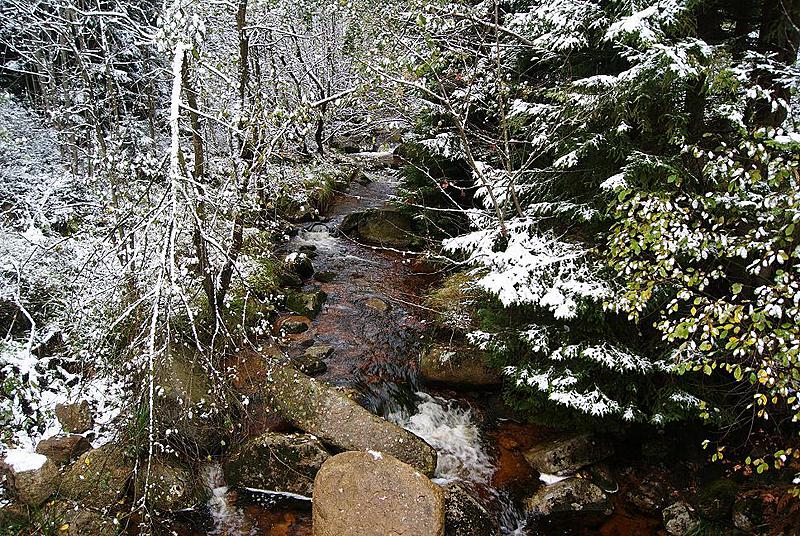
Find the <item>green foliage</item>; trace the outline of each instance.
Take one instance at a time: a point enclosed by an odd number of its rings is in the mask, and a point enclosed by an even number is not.
[[[469,215],[472,231],[444,241],[445,250],[474,267],[474,287],[500,301],[486,308],[481,327],[467,334],[474,344],[493,353],[492,362],[509,376],[510,399],[528,412],[539,412],[547,403],[581,416],[659,424],[698,416],[731,432],[751,430],[751,419],[757,419],[757,435],[789,438],[753,461],[755,472],[784,467],[798,452],[800,334],[798,269],[800,137],[796,130],[797,66],[797,8],[761,20],[756,14],[769,6],[675,0],[644,2],[566,2],[539,0],[504,4],[498,16],[507,31],[493,34],[496,12],[483,6],[461,6],[456,17],[434,16],[421,23],[431,53],[420,63],[430,102],[428,119],[419,125],[420,145],[436,157],[465,163],[474,186]],[[407,182],[421,192],[426,177],[418,173]],[[726,459],[724,444],[710,451],[713,460]]]
[[[471,206],[474,190],[468,169],[464,163],[435,155],[419,144],[408,143],[401,146],[396,152],[405,164],[401,170],[401,182],[398,195],[402,200],[400,209],[414,217],[426,237],[436,239],[452,236],[467,228],[468,222],[460,209]]]

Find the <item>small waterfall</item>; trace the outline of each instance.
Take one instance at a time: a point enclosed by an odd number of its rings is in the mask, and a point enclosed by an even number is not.
[[[248,534],[244,517],[241,511],[232,504],[234,498],[227,485],[222,468],[218,463],[212,463],[205,466],[203,472],[204,481],[211,495],[207,504],[214,526],[209,535],[243,536]]]
[[[461,408],[450,401],[418,391],[417,397],[421,400],[417,407],[417,412],[409,416],[399,412],[390,414],[389,419],[422,438],[434,448],[438,454],[436,473],[437,480],[443,483],[455,480],[460,480],[476,484],[487,484],[495,469],[488,454],[484,450],[478,427],[472,420],[472,410]]]
[[[526,517],[522,511],[514,505],[513,501],[504,493],[493,490],[493,494],[495,498],[501,506],[500,514],[498,520],[501,532],[505,536],[527,536],[532,534],[528,526]]]
[[[455,480],[459,480],[486,490],[499,513],[498,521],[502,535],[515,536],[525,536],[529,534],[525,516],[505,493],[491,488],[490,481],[495,469],[490,457],[484,449],[478,427],[472,419],[471,409],[462,408],[453,402],[421,392],[416,393],[419,402],[415,414],[400,411],[389,414],[387,418],[422,438],[437,451],[438,456],[435,481],[441,485]]]

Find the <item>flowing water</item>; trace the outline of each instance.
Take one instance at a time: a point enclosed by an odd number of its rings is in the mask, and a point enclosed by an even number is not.
[[[427,320],[418,295],[438,277],[409,254],[361,245],[336,231],[346,214],[384,205],[396,187],[397,173],[386,170],[367,174],[373,181],[366,185],[354,185],[350,191],[339,195],[326,221],[306,225],[288,245],[287,252],[312,249],[315,272],[330,274],[325,283],[313,280],[306,284],[306,290],[321,288],[328,296],[324,309],[305,333],[284,336],[282,343],[290,355],[300,355],[312,343],[332,346],[334,353],[325,360],[328,370],[317,378],[332,385],[357,390],[360,402],[373,412],[399,424],[426,440],[439,453],[435,479],[440,484],[456,481],[470,488],[497,520],[503,534],[514,535],[536,534],[511,498],[533,491],[538,484],[535,474],[516,451],[503,447],[519,436],[531,437],[526,428],[499,420],[486,405],[487,395],[427,390],[418,380],[417,359],[427,333]],[[303,536],[311,534],[310,502],[306,500],[254,490],[228,490],[219,465],[208,466],[206,480],[212,497],[207,506],[211,521],[196,524],[190,534]]]
[[[473,408],[475,402],[424,391],[418,380],[417,359],[427,332],[427,321],[419,305],[419,293],[438,277],[416,261],[414,255],[362,245],[336,231],[346,214],[384,205],[396,187],[397,173],[387,170],[368,174],[373,181],[366,185],[353,185],[349,192],[339,195],[326,221],[306,224],[287,246],[287,251],[312,250],[315,272],[332,274],[328,282],[310,281],[304,290],[320,288],[328,295],[324,308],[309,330],[301,334],[285,336],[281,341],[290,355],[301,355],[311,342],[332,346],[334,353],[325,360],[328,370],[317,378],[332,385],[357,390],[360,401],[366,408],[406,428],[427,441],[439,453],[435,481],[441,484],[457,481],[470,488],[496,516],[504,534],[527,534],[523,518],[506,493],[493,487],[492,478],[496,470],[494,459]],[[204,469],[204,479],[210,496],[204,513],[187,514],[188,534],[213,536],[264,535],[304,536],[311,534],[310,502],[302,498],[255,490],[230,490],[219,463],[210,463]]]

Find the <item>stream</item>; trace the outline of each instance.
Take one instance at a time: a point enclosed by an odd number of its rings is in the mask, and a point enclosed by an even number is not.
[[[305,224],[287,246],[287,252],[312,250],[315,272],[332,274],[328,282],[309,280],[303,290],[322,289],[328,296],[324,307],[307,332],[284,336],[281,342],[291,357],[301,355],[311,342],[331,346],[334,353],[325,359],[327,371],[316,378],[328,384],[357,391],[361,405],[425,439],[439,453],[434,481],[441,484],[456,481],[469,488],[496,520],[503,535],[538,534],[516,505],[523,492],[532,492],[539,484],[538,475],[527,466],[519,452],[521,437],[535,440],[537,429],[498,418],[499,397],[495,394],[432,389],[419,382],[417,359],[428,334],[429,315],[420,305],[420,295],[438,277],[423,263],[401,252],[364,246],[337,232],[337,227],[347,214],[387,204],[398,184],[397,172],[387,169],[367,173],[369,184],[353,184],[347,193],[339,193],[325,221]],[[211,496],[205,513],[187,513],[184,525],[193,527],[178,534],[233,536],[237,535],[300,536],[311,535],[311,502],[307,498],[252,490],[228,490],[219,464],[208,464],[204,477]]]

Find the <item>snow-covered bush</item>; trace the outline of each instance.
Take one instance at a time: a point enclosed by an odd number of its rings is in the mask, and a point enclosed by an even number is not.
[[[493,361],[508,373],[516,401],[526,407],[557,406],[579,414],[658,424],[693,414],[737,426],[746,412],[762,420],[774,414],[792,438],[772,457],[772,465],[783,465],[797,439],[797,375],[793,329],[794,195],[797,178],[797,10],[771,14],[769,1],[746,6],[681,0],[611,1],[526,0],[431,6],[417,21],[421,61],[397,83],[417,88],[431,120],[419,130],[417,142],[443,159],[464,163],[472,171],[475,196],[464,203],[450,199],[469,216],[472,228],[444,241],[444,249],[472,270],[476,288],[498,301],[486,310],[484,325],[466,336],[494,354]],[[739,383],[734,398],[713,396],[730,379]],[[756,466],[763,470],[767,463],[759,455]]]

